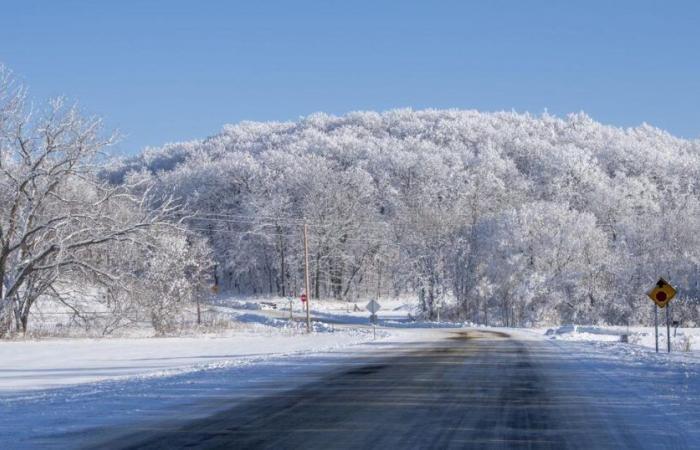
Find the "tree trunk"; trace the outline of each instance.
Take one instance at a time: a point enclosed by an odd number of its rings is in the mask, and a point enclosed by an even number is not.
[[[281,289],[280,293],[282,297],[286,297],[286,269],[285,252],[285,248],[284,243],[282,237],[279,238],[280,264],[280,269]]]

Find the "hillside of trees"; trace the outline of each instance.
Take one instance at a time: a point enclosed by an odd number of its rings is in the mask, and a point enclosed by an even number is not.
[[[182,199],[195,216],[186,222],[190,230],[206,238],[214,251],[216,285],[221,290],[244,295],[298,295],[303,291],[302,225],[309,226],[312,298],[359,299],[388,296],[414,297],[427,318],[434,318],[438,305],[447,304],[454,318],[495,325],[516,326],[563,323],[648,323],[653,306],[644,294],[661,275],[679,289],[673,313],[690,325],[698,320],[700,244],[700,141],[682,140],[649,125],[628,129],[606,126],[581,113],[562,118],[505,112],[491,113],[457,110],[358,112],[339,117],[317,113],[295,122],[245,122],[224,127],[221,133],[205,140],[171,144],[111,163],[102,173],[113,185],[151,183],[159,194]]]

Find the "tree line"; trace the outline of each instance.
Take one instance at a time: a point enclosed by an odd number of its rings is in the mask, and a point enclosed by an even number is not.
[[[204,301],[212,288],[239,295],[299,296],[303,289],[302,226],[307,223],[310,233],[311,297],[352,301],[385,296],[413,298],[425,318],[432,319],[441,306],[455,319],[507,326],[525,326],[566,322],[623,324],[648,322],[652,306],[643,293],[662,275],[679,290],[673,313],[689,325],[698,321],[700,241],[700,142],[681,139],[648,125],[625,129],[603,125],[580,113],[561,118],[539,115],[452,110],[358,112],[339,117],[318,113],[292,122],[242,122],[204,140],[170,144],[126,158],[110,159],[105,153],[116,138],[105,133],[99,119],[82,116],[77,108],[57,99],[42,109],[29,108],[26,91],[4,68],[0,73],[0,336],[25,331],[37,303],[56,304],[71,312],[76,323],[108,332],[136,321],[148,321],[161,334],[176,329],[185,309]]]
[[[152,185],[154,194],[182,199],[193,216],[183,220],[189,230],[206,240],[213,253],[212,276],[219,289],[243,295],[299,295],[303,288],[301,228],[305,222],[310,228],[311,297],[355,301],[369,297],[396,296],[414,297],[425,317],[433,319],[439,306],[444,304],[454,319],[509,326],[525,326],[566,322],[619,324],[648,322],[652,306],[643,293],[662,275],[680,290],[674,312],[688,323],[698,320],[700,241],[700,142],[681,139],[646,124],[627,129],[600,124],[581,112],[563,118],[506,112],[491,113],[463,110],[401,110],[383,112],[356,112],[339,117],[319,113],[291,122],[245,122],[228,126],[210,138],[147,149],[135,157],[112,160],[99,174],[113,186]]]

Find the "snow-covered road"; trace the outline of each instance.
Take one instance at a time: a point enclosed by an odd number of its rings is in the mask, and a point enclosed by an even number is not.
[[[165,422],[193,420],[245,400],[297,387],[335,371],[359,356],[381,352],[398,352],[403,345],[421,345],[418,341],[432,342],[440,336],[439,329],[395,330],[389,338],[370,340],[366,332],[350,331],[350,338],[342,331],[289,338],[270,336],[249,337],[248,341],[234,338],[221,339],[217,345],[235,347],[238,352],[213,355],[219,362],[208,362],[200,346],[209,345],[200,339],[179,338],[150,340],[134,340],[135,348],[130,348],[131,340],[100,341],[92,345],[102,345],[104,358],[92,359],[98,352],[91,350],[85,357],[85,363],[93,363],[103,371],[101,381],[76,383],[81,380],[72,373],[78,369],[59,370],[53,367],[46,371],[45,386],[52,386],[58,378],[70,386],[47,389],[8,389],[10,385],[25,386],[7,376],[5,380],[5,389],[0,395],[0,439],[3,449],[50,448],[73,448],[79,443],[105,434],[108,430],[121,431],[132,427]],[[161,355],[177,351],[201,355],[175,363],[165,371],[153,371],[151,364],[139,365],[141,352]],[[112,345],[125,346],[132,357],[123,363],[133,375],[115,376],[114,367],[99,362],[108,360]],[[85,342],[68,340],[62,348],[79,349]],[[32,379],[40,380],[42,371],[35,364],[29,371]],[[56,355],[52,351],[45,365],[56,365]],[[0,373],[17,373],[2,367]],[[191,362],[200,360],[205,364],[192,366]],[[163,347],[173,344],[173,349]],[[100,377],[99,373],[88,376]]]
[[[666,355],[621,355],[619,348],[601,344],[547,340],[533,333],[503,329],[508,335],[450,329],[397,330],[395,337],[327,352],[276,358],[253,364],[184,373],[175,376],[108,381],[52,390],[3,396],[0,436],[12,438],[10,448],[94,446],[98,448],[148,444],[159,448],[175,448],[186,443],[207,447],[218,445],[319,448],[436,448],[468,446],[562,448],[697,448],[700,444],[700,416],[695,405],[700,404],[700,365]]]

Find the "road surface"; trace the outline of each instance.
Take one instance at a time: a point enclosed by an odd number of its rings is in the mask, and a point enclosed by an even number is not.
[[[446,330],[444,339],[432,342],[414,342],[399,353],[393,351],[350,360],[340,368],[334,367],[324,376],[299,388],[275,391],[265,396],[219,408],[215,414],[186,423],[143,424],[120,434],[101,434],[87,443],[86,448],[125,448],[174,449],[179,448],[292,449],[551,448],[605,449],[638,448],[700,448],[697,432],[673,417],[667,409],[615,379],[600,365],[588,364],[578,355],[555,343],[494,331],[464,330]]]

